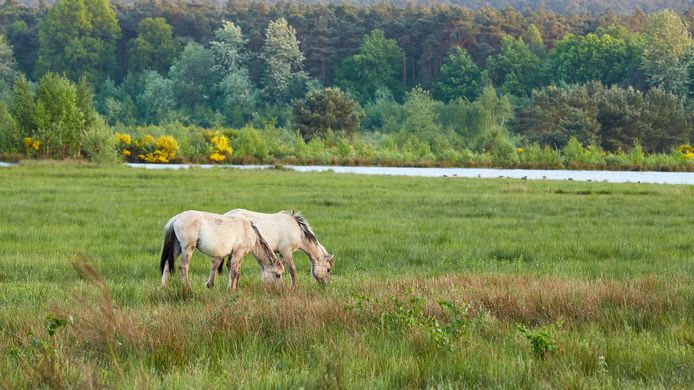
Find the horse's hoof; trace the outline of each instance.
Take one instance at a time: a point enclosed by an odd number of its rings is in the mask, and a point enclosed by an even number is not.
[[[213,288],[214,286],[214,284],[212,284],[208,282],[207,284],[206,282],[206,287],[209,288]]]

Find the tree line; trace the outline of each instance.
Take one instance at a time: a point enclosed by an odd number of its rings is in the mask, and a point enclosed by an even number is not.
[[[689,141],[693,135],[694,60],[692,35],[694,8],[679,14],[669,9],[651,13],[554,13],[541,7],[532,11],[452,6],[333,5],[228,1],[224,6],[149,1],[132,4],[102,0],[60,0],[51,6],[27,7],[8,1],[0,9],[0,136],[0,153],[26,150],[26,138],[43,143],[43,154],[63,157],[81,154],[80,143],[106,141],[109,127],[175,123],[211,128],[275,125],[298,132],[306,141],[329,134],[375,134],[372,139],[407,145],[414,137],[432,152],[454,149],[485,153],[501,153],[534,143],[561,150],[573,139],[609,151],[630,150],[637,145],[648,152],[666,152]]]

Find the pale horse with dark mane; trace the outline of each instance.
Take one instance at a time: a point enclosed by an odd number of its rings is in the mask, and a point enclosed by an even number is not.
[[[272,250],[280,254],[282,260],[289,269],[292,288],[296,283],[296,267],[291,256],[295,251],[300,250],[307,254],[311,265],[311,272],[314,278],[321,284],[327,283],[331,279],[334,257],[319,242],[307,221],[298,212],[281,212],[269,214],[240,209],[235,209],[223,214],[227,216],[244,216],[252,220],[258,227]]]
[[[253,253],[262,270],[262,279],[267,284],[274,284],[280,282],[284,267],[260,232],[257,226],[248,218],[241,215],[228,216],[200,211],[189,210],[172,217],[164,227],[164,239],[161,254],[162,287],[166,287],[169,273],[174,270],[175,260],[179,255],[183,254],[180,268],[183,285],[186,290],[190,289],[188,276],[189,262],[193,253],[196,248],[212,258],[211,272],[206,285],[209,289],[214,286],[215,272],[222,269],[224,257],[229,256],[229,278],[228,289],[236,289],[240,273],[241,259],[249,252]]]

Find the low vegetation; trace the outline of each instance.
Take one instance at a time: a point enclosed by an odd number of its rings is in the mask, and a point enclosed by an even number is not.
[[[687,387],[694,379],[694,292],[694,261],[690,230],[694,209],[686,206],[694,194],[692,186],[434,178],[371,177],[326,173],[304,174],[278,170],[248,171],[225,170],[149,171],[76,163],[24,162],[17,167],[0,169],[0,271],[0,387],[223,387],[388,388],[454,387]],[[192,294],[183,294],[177,274],[166,291],[159,287],[158,258],[164,222],[181,210],[198,209],[220,212],[239,207],[268,211],[293,208],[302,209],[324,245],[337,256],[332,283],[323,288],[310,279],[306,256],[296,255],[300,287],[269,290],[262,285],[254,259],[244,261],[239,292],[228,293],[222,283],[210,290],[203,287],[209,270],[208,258],[197,253],[191,261]]]

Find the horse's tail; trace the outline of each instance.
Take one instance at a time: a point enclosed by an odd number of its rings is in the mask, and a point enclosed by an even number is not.
[[[265,254],[269,258],[273,264],[278,267],[283,269],[284,267],[281,261],[277,257],[274,252],[260,232],[256,224],[251,220],[250,223],[258,238],[258,243]]]
[[[164,273],[165,265],[168,261],[169,268],[169,272],[173,273],[175,269],[174,266],[174,256],[175,246],[177,243],[177,238],[173,226],[173,219],[166,224],[164,231],[164,241],[162,246],[160,264],[160,269],[162,274]]]

